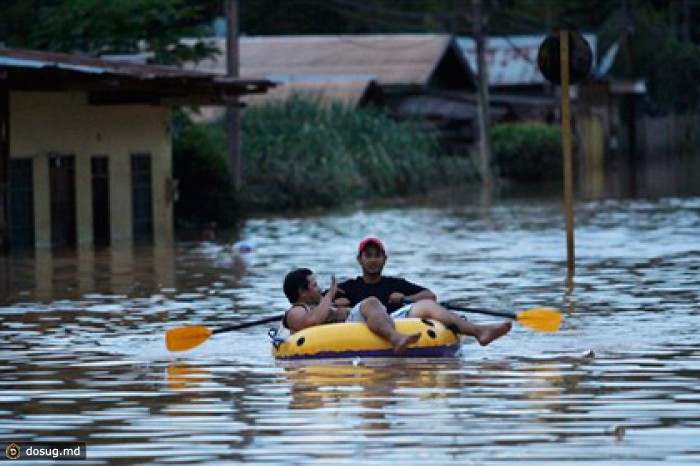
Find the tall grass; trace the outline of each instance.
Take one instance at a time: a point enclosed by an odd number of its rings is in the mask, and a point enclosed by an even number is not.
[[[465,183],[477,178],[475,165],[469,159],[443,156],[434,133],[412,122],[396,122],[383,112],[375,109],[353,109],[340,105],[325,106],[307,98],[294,96],[283,103],[273,103],[244,109],[242,120],[242,149],[245,156],[245,188],[242,194],[245,207],[257,210],[275,210],[304,207],[339,205],[351,201],[381,196],[394,196],[423,192],[439,185]]]
[[[236,203],[232,202],[230,193],[217,191],[231,190],[225,181],[227,156],[223,122],[204,124],[184,123],[174,141],[174,172],[180,180],[180,206],[175,212],[181,223],[201,223],[203,216],[223,224],[229,224],[232,212],[254,213],[316,207],[332,207],[362,199],[423,193],[437,187],[467,183],[478,179],[477,168],[470,159],[443,155],[434,133],[416,123],[394,121],[382,111],[374,109],[353,109],[340,105],[327,106],[310,99],[294,96],[284,102],[248,107],[241,112],[241,132],[244,187],[235,195]]]

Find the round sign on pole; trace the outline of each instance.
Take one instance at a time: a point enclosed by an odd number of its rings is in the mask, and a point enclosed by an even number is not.
[[[570,84],[574,85],[579,83],[586,79],[590,74],[592,65],[592,51],[590,46],[583,36],[579,32],[573,31],[568,31],[569,68]],[[548,35],[542,43],[539,48],[537,60],[539,69],[547,80],[556,85],[561,85],[561,67],[560,44],[560,36],[559,31]]]

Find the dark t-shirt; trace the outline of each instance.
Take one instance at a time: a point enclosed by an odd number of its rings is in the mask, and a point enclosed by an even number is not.
[[[387,308],[387,312],[391,313],[400,308],[404,304],[389,304],[389,297],[394,291],[409,296],[427,289],[401,278],[389,277],[382,277],[379,283],[373,284],[365,283],[360,275],[357,278],[344,281],[338,284],[339,291],[336,298],[345,297],[350,301],[350,305],[353,306],[365,299],[373,296],[380,300]]]

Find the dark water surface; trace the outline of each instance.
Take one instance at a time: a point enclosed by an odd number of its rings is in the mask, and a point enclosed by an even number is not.
[[[239,235],[257,246],[254,252],[241,257],[232,252],[234,239],[209,242],[180,242],[173,248],[136,250],[117,245],[106,251],[83,250],[61,257],[42,251],[31,257],[0,257],[0,439],[10,441],[85,441],[88,445],[88,464],[207,464],[230,463],[305,464],[602,464],[609,465],[700,464],[700,246],[700,197],[682,199],[589,201],[577,203],[577,274],[572,284],[565,280],[565,248],[561,204],[554,200],[500,200],[488,208],[469,203],[446,207],[389,208],[315,217],[249,220]],[[567,314],[564,328],[556,334],[539,334],[517,326],[510,335],[485,348],[466,340],[459,357],[441,360],[377,360],[279,364],[270,357],[265,326],[216,336],[199,348],[171,359],[164,347],[163,333],[174,326],[199,323],[215,327],[278,314],[285,308],[280,279],[294,266],[312,266],[327,286],[331,272],[346,277],[356,274],[355,246],[359,238],[370,232],[385,238],[389,252],[388,274],[402,274],[435,290],[441,299],[457,299],[474,306],[518,311],[533,306],[555,306]]]

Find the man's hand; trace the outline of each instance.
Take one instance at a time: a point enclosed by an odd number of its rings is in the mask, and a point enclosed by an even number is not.
[[[405,300],[405,296],[403,293],[397,292],[393,292],[389,297],[389,303],[394,304],[403,304],[404,298]]]
[[[350,306],[350,302],[348,298],[344,297],[340,297],[342,298],[336,298],[334,301],[334,305],[340,307],[348,307]]]
[[[330,296],[331,300],[333,299],[338,290],[337,279],[336,281],[336,276],[333,274],[331,278],[331,285],[329,289],[327,294]]]
[[[346,307],[336,307],[334,308],[333,309],[333,313],[334,321],[337,322],[345,322],[349,314],[350,310]]]

